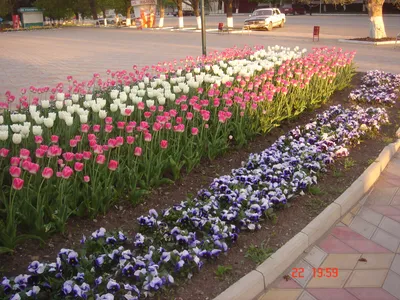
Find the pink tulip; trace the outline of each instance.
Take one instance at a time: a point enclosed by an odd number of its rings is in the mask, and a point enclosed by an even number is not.
[[[112,171],[115,171],[116,170],[118,166],[118,162],[115,160],[110,160],[108,165],[108,169]]]
[[[70,147],[72,147],[73,148],[77,146],[78,142],[76,139],[71,139],[69,142]]]
[[[145,106],[144,102],[139,102],[137,105],[137,106],[139,110],[143,110],[145,107]]]
[[[176,120],[177,124],[181,124],[183,122],[183,118],[181,117],[177,117]]]
[[[78,152],[79,153],[75,153],[75,158],[77,161],[81,161],[83,158],[83,154]]]
[[[137,156],[141,156],[142,154],[142,148],[140,147],[136,147],[134,151],[134,155]]]
[[[35,139],[35,143],[37,144],[41,144],[43,141],[43,137],[41,136],[35,136],[34,139]]]
[[[155,122],[153,125],[153,131],[160,131],[162,129],[162,125],[158,122]]]
[[[134,143],[135,139],[133,136],[127,136],[126,138],[127,144],[131,144],[130,145]]]
[[[40,168],[39,164],[33,163],[31,163],[29,167],[29,170],[28,170],[30,174],[37,174],[37,173],[40,169]]]
[[[191,129],[191,134],[193,135],[197,135],[199,131],[198,128],[194,127]]]
[[[90,126],[87,124],[81,124],[81,132],[86,133],[90,130]]]
[[[124,138],[122,136],[118,136],[114,139],[116,140],[116,145],[117,147],[122,146],[124,142]]]
[[[30,167],[30,166],[32,163],[30,161],[26,160],[24,160],[21,165],[22,167],[25,171],[29,171]]]
[[[62,171],[61,174],[62,178],[67,179],[71,177],[73,173],[73,169],[68,166],[65,166]]]
[[[74,170],[77,172],[81,172],[83,170],[84,164],[79,162],[75,162],[74,166]]]
[[[163,112],[164,110],[164,106],[159,106],[158,109],[159,112]]]
[[[89,140],[89,146],[92,148],[96,146],[97,144],[96,140]]]
[[[161,140],[160,145],[162,149],[166,149],[168,146],[168,141],[166,140]]]
[[[145,133],[144,136],[144,140],[147,142],[151,142],[152,139],[152,135],[149,133]]]
[[[114,148],[117,146],[117,142],[116,139],[110,138],[107,143],[108,147],[110,148]]]
[[[51,142],[54,143],[58,143],[59,139],[59,137],[55,135],[52,135],[51,138]]]
[[[150,105],[150,110],[151,112],[155,112],[157,109],[158,108],[154,105],[152,105],[151,107]]]
[[[4,158],[8,156],[10,150],[9,150],[5,148],[1,148],[0,151],[0,157],[3,157]]]
[[[104,164],[106,160],[106,157],[104,155],[100,154],[96,157],[96,163],[100,164]]]
[[[193,113],[189,112],[187,112],[186,115],[186,119],[188,120],[192,120],[193,118]]]
[[[83,154],[83,159],[85,160],[89,160],[91,158],[91,154],[93,154],[89,151],[85,151],[81,154]]]
[[[66,152],[63,154],[63,159],[64,157],[65,161],[69,162],[73,160],[74,160],[74,155],[75,157],[74,153],[70,152]]]
[[[20,190],[22,189],[24,184],[24,180],[20,178],[13,178],[12,185],[12,187],[16,190]]]
[[[106,117],[105,119],[105,123],[109,125],[112,124],[113,120],[112,117]]]
[[[100,132],[101,128],[101,126],[99,125],[93,125],[93,132],[97,132],[96,133]]]
[[[172,128],[172,124],[169,122],[168,121],[165,125],[165,127],[168,131],[169,130]]]
[[[152,113],[147,111],[147,112],[144,113],[144,117],[147,119],[151,117]]]
[[[130,116],[132,114],[132,110],[127,108],[124,110],[125,116]]]
[[[18,157],[11,157],[10,160],[10,164],[13,166],[19,166],[21,159]]]
[[[97,139],[95,134],[88,134],[88,139],[89,141],[94,140],[96,140]]]
[[[90,182],[90,177],[86,175],[82,178],[85,180],[83,181],[87,183]]]
[[[105,126],[105,132],[110,133],[112,132],[113,128],[113,126],[108,124],[106,125]]]
[[[9,170],[10,175],[15,178],[20,177],[22,171],[21,168],[20,168],[16,166],[11,166]]]
[[[97,154],[101,154],[103,153],[103,149],[101,145],[97,145],[93,147],[93,152]]]
[[[54,172],[52,168],[46,167],[45,167],[42,172],[42,177],[46,179],[50,179],[53,175]]]
[[[117,122],[117,128],[121,130],[123,130],[125,127],[125,122],[119,121],[121,122]]]

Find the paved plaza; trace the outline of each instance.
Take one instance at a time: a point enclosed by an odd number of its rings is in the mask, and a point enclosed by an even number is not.
[[[369,195],[348,213],[337,226],[330,231],[304,258],[297,261],[293,266],[288,278],[282,278],[264,295],[258,300],[393,300],[400,299],[400,176],[400,153],[397,153],[388,165]]]
[[[172,32],[168,30],[159,30],[155,31],[124,28],[64,28],[62,29],[26,32],[6,33],[0,34],[0,97],[4,97],[4,91],[9,90],[16,92],[23,87],[48,85],[53,86],[59,82],[65,82],[68,74],[79,80],[89,80],[94,73],[105,74],[106,70],[130,70],[133,64],[142,66],[164,61],[183,58],[188,55],[201,55],[201,34],[196,32]],[[368,18],[364,16],[310,16],[288,16],[285,28],[277,28],[270,32],[256,32],[241,34],[229,34],[207,33],[207,51],[220,50],[233,46],[256,45],[280,45],[292,47],[297,46],[308,48],[323,46],[337,46],[347,50],[357,50],[356,60],[358,69],[362,71],[377,69],[394,72],[400,72],[400,45],[396,50],[393,45],[374,47],[366,45],[339,43],[337,39],[364,36],[368,35]],[[393,37],[400,29],[400,17],[385,17],[387,33]],[[207,28],[215,28],[219,22],[226,20],[223,16],[207,16]],[[319,42],[312,42],[312,30],[314,25],[321,25],[321,38]],[[235,16],[234,26],[240,26],[247,16]],[[195,24],[195,17],[185,17],[185,26],[189,27]],[[167,17],[165,26],[174,26],[178,18]]]

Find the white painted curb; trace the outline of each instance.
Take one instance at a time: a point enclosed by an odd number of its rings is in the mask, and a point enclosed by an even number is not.
[[[303,254],[305,250],[311,246],[324,235],[350,211],[353,206],[357,204],[375,183],[387,165],[400,147],[400,139],[385,147],[374,162],[370,165],[350,187],[332,203],[327,207],[303,229],[254,270],[243,277],[215,298],[213,300],[254,300],[266,291],[267,287],[272,283],[280,276]],[[396,137],[400,138],[400,128],[396,132]]]
[[[350,43],[357,44],[374,45],[378,46],[381,45],[392,45],[397,44],[397,41],[387,41],[379,42],[361,41],[356,40],[342,39],[337,40],[342,43]]]

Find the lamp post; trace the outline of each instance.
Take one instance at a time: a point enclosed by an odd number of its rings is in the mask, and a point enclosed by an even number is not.
[[[206,56],[206,37],[205,20],[205,9],[204,0],[200,0],[201,2],[201,26],[202,44],[202,55]]]

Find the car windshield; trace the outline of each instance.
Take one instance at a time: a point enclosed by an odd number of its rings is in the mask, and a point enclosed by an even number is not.
[[[253,16],[259,16],[268,15],[272,15],[272,10],[261,10],[253,12]]]

